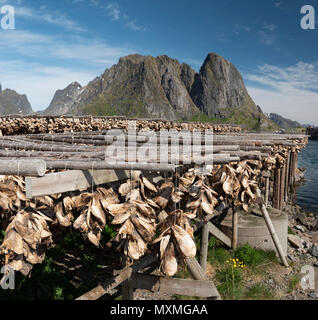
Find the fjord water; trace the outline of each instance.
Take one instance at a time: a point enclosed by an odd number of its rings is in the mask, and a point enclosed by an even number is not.
[[[301,168],[306,168],[305,178],[305,182],[297,190],[297,204],[310,212],[318,214],[318,141],[310,140],[307,146],[299,155],[299,162],[298,166]]]

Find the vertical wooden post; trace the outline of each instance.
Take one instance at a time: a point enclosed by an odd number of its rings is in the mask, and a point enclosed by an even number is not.
[[[286,160],[286,164],[285,169],[286,170],[285,175],[285,202],[287,203],[289,199],[289,178],[290,162],[290,151],[288,151],[288,156]]]
[[[280,170],[279,168],[275,168],[274,177],[273,195],[273,208],[278,209],[279,209],[279,199],[280,187],[279,189],[280,181]]]
[[[285,192],[285,171],[286,173],[285,167],[286,169],[285,164],[281,167],[280,184],[280,204],[279,209],[282,210],[284,205],[285,199],[284,200]]]
[[[294,182],[295,184],[296,175],[296,171],[298,168],[298,153],[296,150],[295,154],[295,158],[294,169]]]
[[[234,208],[232,211],[232,248],[233,250],[237,249],[238,235],[238,210]]]
[[[207,224],[205,224],[202,229],[201,238],[200,257],[200,265],[204,272],[206,272],[207,258],[208,253],[209,235],[209,225]]]
[[[289,185],[290,187],[294,184],[294,180],[295,174],[294,176],[295,168],[295,153],[293,150],[291,153],[290,162],[290,166],[289,181]]]
[[[265,192],[265,206],[268,207],[269,190],[269,188],[270,178],[268,177],[264,178],[266,179]]]
[[[267,207],[268,205],[269,195],[270,179],[271,175],[270,171],[263,171],[262,175],[265,180],[265,193],[264,198],[265,206]]]
[[[278,170],[277,181],[278,179],[277,184],[277,201],[278,199],[277,205],[277,209],[280,209],[281,205],[281,166]]]

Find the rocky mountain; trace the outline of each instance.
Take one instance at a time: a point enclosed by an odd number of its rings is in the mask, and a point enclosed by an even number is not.
[[[200,111],[194,104],[181,78],[181,66],[178,61],[165,56],[156,58],[149,56],[131,55],[120,59],[118,63],[111,68],[106,70],[103,75],[95,79],[86,86],[79,97],[70,110],[74,114],[90,114],[98,112],[98,114],[115,114],[135,117],[158,118],[163,118],[171,120],[183,119],[187,119],[192,117]]]
[[[68,113],[70,109],[78,98],[81,92],[82,87],[79,83],[75,82],[73,82],[63,90],[57,90],[49,106],[44,112],[44,114],[55,115],[60,115]]]
[[[1,84],[0,86],[0,115],[18,114],[25,115],[34,113],[29,102],[25,94],[21,95],[19,94],[15,91],[10,89],[2,90]]]
[[[78,84],[71,85],[63,90],[58,91],[49,107],[44,113],[49,114],[60,115],[65,113],[80,115],[86,114],[99,115],[125,115],[129,117],[160,118],[171,120],[189,120],[204,117],[209,120],[216,119],[215,121],[228,121],[245,125],[250,129],[266,128],[275,126],[263,113],[261,109],[253,102],[246,89],[242,77],[234,65],[219,55],[211,53],[207,57],[198,73],[185,63],[181,64],[176,60],[164,55],[156,58],[151,56],[131,55],[121,58],[118,63],[109,68],[100,76],[96,78],[83,88]]]
[[[279,126],[279,128],[287,130],[294,129],[302,127],[302,126],[299,122],[288,119],[281,116],[275,113],[270,113],[269,118]]]

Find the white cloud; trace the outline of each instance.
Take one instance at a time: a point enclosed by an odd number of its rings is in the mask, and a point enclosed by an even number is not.
[[[273,24],[268,24],[264,26],[264,29],[268,30],[272,32],[277,29],[277,26]]]
[[[110,46],[104,41],[100,39],[89,39],[81,37],[63,37],[63,39],[57,37],[25,31],[15,30],[11,32],[0,32],[0,39],[1,43],[5,43],[5,49],[10,51],[14,50],[14,52],[24,56],[62,59],[71,60],[84,60],[90,63],[99,64],[113,64],[122,56],[123,56],[133,52],[126,48],[114,47]]]
[[[84,85],[99,75],[107,68],[118,62],[119,58],[134,52],[126,48],[114,47],[109,45],[104,41],[100,39],[89,39],[81,37],[66,37],[60,38],[26,31],[14,30],[11,32],[0,32],[0,42],[5,44],[0,53],[0,80],[3,84],[3,88],[10,88],[16,90],[21,93],[26,93],[34,110],[40,110],[46,108],[49,104],[56,90],[64,88],[73,81],[77,81]],[[18,56],[17,60],[8,60],[9,56]],[[72,66],[65,67],[63,66],[72,63]],[[31,63],[34,59],[38,63]],[[49,59],[53,59],[53,64]]]
[[[106,6],[102,4],[97,0],[90,0],[90,3],[95,6],[100,8],[106,10],[108,16],[111,17],[111,20],[114,21],[120,20],[125,22],[124,26],[129,29],[133,31],[146,31],[146,28],[139,24],[136,19],[133,19],[123,12],[122,11],[118,3],[111,3]]]
[[[109,4],[106,8],[107,11],[108,9],[108,14],[111,18],[112,16],[112,20],[119,20],[120,18],[120,12],[118,4],[114,3]]]
[[[287,67],[280,67],[269,65],[264,65],[260,67],[257,73],[246,75],[246,79],[256,84],[247,86],[249,91],[256,104],[260,105],[263,111],[277,113],[283,116],[305,124],[309,123],[318,124],[318,62],[312,63],[299,62],[295,65]]]
[[[128,21],[125,25],[125,26],[134,31],[146,31],[146,29],[140,25],[137,24],[136,20],[132,20]]]
[[[44,66],[40,64],[26,64],[22,61],[16,60],[14,61],[0,62],[1,78],[1,82],[3,89],[8,88],[14,89],[21,94],[26,94],[34,110],[36,111],[45,109],[51,101],[56,90],[64,88],[72,82],[76,81],[84,85],[97,76],[94,72],[73,70],[69,68],[51,67]]]
[[[241,31],[250,32],[251,28],[250,30],[250,27],[243,25],[237,25],[239,24],[235,25],[236,29]]]
[[[259,30],[260,41],[265,44],[267,45],[271,45],[273,44],[275,40],[275,36],[266,32],[262,30],[260,32]]]
[[[275,4],[274,4],[276,8],[281,8],[283,4],[283,1],[278,1],[280,2],[275,2]]]
[[[46,23],[56,25],[72,31],[84,32],[87,29],[82,28],[79,24],[72,20],[68,18],[63,14],[57,11],[52,14],[52,12],[47,12],[47,6],[41,6],[39,10],[33,8],[27,7],[15,7],[15,14],[17,17],[21,17],[34,20],[38,20]]]

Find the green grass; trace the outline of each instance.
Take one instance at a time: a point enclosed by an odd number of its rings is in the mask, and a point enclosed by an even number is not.
[[[259,249],[252,248],[250,245],[246,244],[245,245],[237,249],[234,253],[234,257],[239,259],[245,263],[252,272],[257,274],[262,273],[265,271],[266,267],[273,263],[278,263],[278,259],[274,251],[266,251]]]
[[[278,263],[278,260],[274,251],[265,251],[260,249],[256,249],[247,244],[240,247],[234,251],[231,251],[221,246],[219,242],[214,237],[210,237],[209,244],[208,261],[215,269],[215,278],[217,287],[223,299],[228,300],[251,299],[273,299],[274,295],[271,289],[259,283],[254,285],[250,288],[245,287],[245,280],[247,276],[263,275],[268,268],[273,264]],[[239,259],[236,263],[235,268],[232,259]],[[240,267],[239,262],[240,262],[246,266],[244,268]]]
[[[295,235],[297,234],[289,227],[288,228],[288,234]]]
[[[81,108],[79,111],[85,115],[100,116],[114,116],[118,115],[117,110],[113,107],[101,96],[99,96],[91,103]]]
[[[244,294],[243,277],[243,270],[241,269],[234,268],[230,265],[227,265],[218,271],[216,275],[216,279],[219,283],[217,287],[218,290],[223,299],[230,300],[228,299],[234,300],[238,300],[242,298]]]
[[[219,245],[219,241],[214,237],[210,235],[209,242],[209,247],[207,261],[213,266],[219,266],[225,263],[231,256],[231,254],[229,250]]]
[[[298,275],[294,275],[289,279],[288,292],[290,293],[294,291],[297,287],[300,281],[300,276]]]
[[[264,285],[265,284],[259,283],[257,283],[252,286],[252,287],[248,289],[244,296],[245,299],[254,300],[266,300],[273,299],[275,296],[273,291],[269,288]]]

